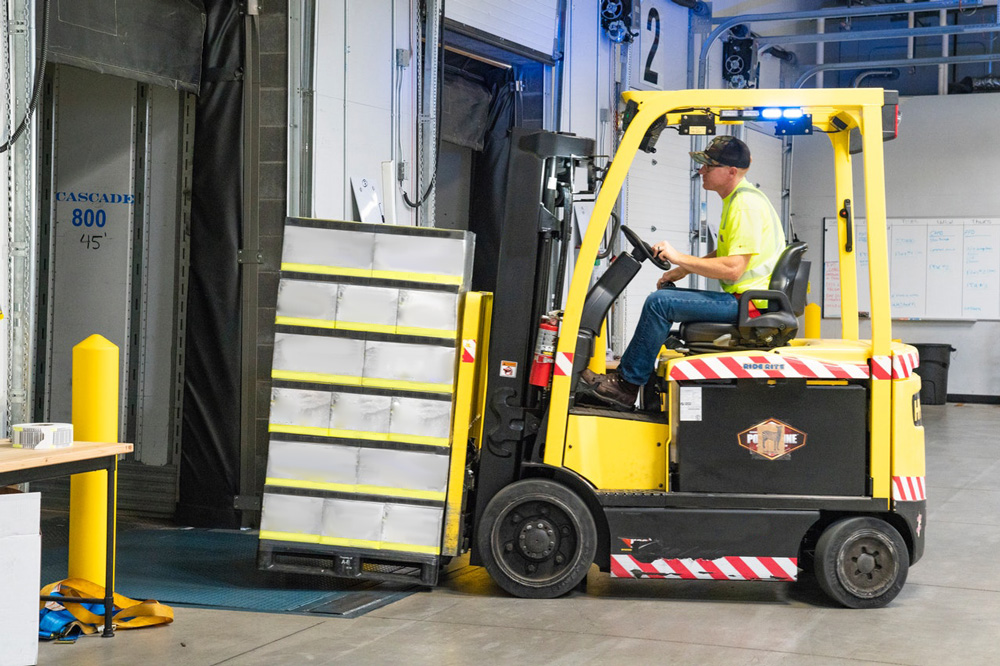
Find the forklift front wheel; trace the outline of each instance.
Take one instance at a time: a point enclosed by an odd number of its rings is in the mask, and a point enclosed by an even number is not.
[[[858,609],[883,607],[895,598],[904,585],[908,573],[909,555],[905,542],[896,529],[884,521],[869,517],[854,517],[835,522],[824,531],[817,544],[815,558],[816,575],[821,588],[833,599],[850,608]]]
[[[505,487],[490,501],[482,515],[477,537],[477,546],[485,568],[500,587],[512,595],[524,598],[556,598],[575,588],[586,576],[595,556],[597,543],[596,525],[586,504],[574,493],[564,486],[546,479],[526,479]]]

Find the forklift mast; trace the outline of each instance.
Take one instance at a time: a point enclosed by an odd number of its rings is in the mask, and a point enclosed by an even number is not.
[[[482,443],[477,471],[473,525],[477,524],[484,507],[498,491],[519,478],[522,460],[530,454],[543,427],[541,389],[528,383],[532,352],[542,316],[554,309],[561,308],[566,265],[573,237],[573,185],[576,168],[588,169],[594,150],[594,140],[566,134],[515,129],[512,134],[512,145],[508,167],[508,193],[502,223],[489,350]]]

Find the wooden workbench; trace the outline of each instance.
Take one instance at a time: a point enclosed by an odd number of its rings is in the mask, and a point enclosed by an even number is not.
[[[107,470],[107,522],[105,598],[101,599],[43,596],[42,600],[72,600],[84,603],[99,603],[105,606],[105,619],[103,633],[105,637],[113,635],[112,620],[113,616],[115,520],[114,502],[116,487],[116,464],[118,455],[132,452],[132,443],[105,443],[75,442],[69,447],[42,450],[14,448],[8,441],[0,445],[0,487],[100,470]]]
[[[0,443],[0,486],[65,475],[64,466],[70,463],[90,463],[91,469],[106,469],[108,464],[93,464],[94,460],[132,452],[134,446],[129,443],[105,443],[75,442],[69,447],[39,450],[14,448],[9,442]],[[31,479],[22,479],[21,476],[31,476]],[[36,477],[36,471],[45,475]],[[52,467],[57,467],[59,471],[54,471]],[[13,474],[13,480],[7,480]]]

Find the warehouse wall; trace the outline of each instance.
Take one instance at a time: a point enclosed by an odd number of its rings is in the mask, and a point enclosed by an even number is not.
[[[257,275],[259,303],[267,305],[257,308],[257,338],[256,373],[254,377],[245,377],[243,382],[254,382],[256,387],[255,424],[254,433],[244,433],[244,437],[252,440],[253,468],[255,472],[251,487],[240,488],[244,495],[259,497],[263,487],[268,445],[268,421],[271,392],[271,373],[274,337],[275,305],[277,298],[281,249],[287,205],[286,187],[288,112],[288,3],[284,0],[263,0],[260,5],[260,63],[259,124],[260,158],[258,211],[263,262]]]
[[[394,156],[409,164],[406,187],[414,199],[416,134],[413,110],[416,105],[416,61],[400,71],[395,68],[395,48],[415,50],[415,10],[407,3],[349,3],[344,0],[317,3],[317,40],[314,109],[314,216],[352,218],[351,175],[369,176],[380,183],[380,163]],[[629,67],[621,86],[638,88],[644,59],[638,45],[646,35],[617,55],[599,23],[599,0],[566,0],[567,12],[563,99],[559,129],[594,138],[610,154],[614,121],[607,113],[617,105],[613,73],[623,67],[615,55],[629,59]],[[552,51],[553,19],[558,6],[554,0],[533,4],[533,16],[525,17],[519,4],[482,0],[466,0],[446,4],[447,17],[546,53]],[[642,5],[644,18],[650,7],[656,7],[662,16],[658,58],[662,58],[660,88],[687,88],[688,56],[687,28],[689,11],[668,0],[646,0]],[[725,1],[714,3],[717,15],[788,10],[789,2],[745,2]],[[400,146],[392,146],[392,99],[397,83],[402,91],[399,107]],[[761,62],[762,86],[778,84],[778,61],[766,55]],[[710,87],[721,86],[720,46],[714,47],[710,64]],[[414,217],[397,192],[396,208],[400,224],[412,223]],[[761,24],[762,30],[788,28],[789,24]],[[519,33],[510,28],[517,25],[530,26]],[[686,215],[677,213],[683,223],[686,234]],[[641,33],[644,23],[634,27]]]
[[[312,180],[314,216],[339,219],[354,219],[351,177],[364,177],[376,183],[381,202],[394,195],[397,224],[414,224],[417,214],[404,203],[401,188],[389,193],[382,180],[381,163],[390,160],[405,162],[407,176],[402,186],[411,200],[417,201],[417,125],[413,115],[418,103],[417,80],[419,65],[416,59],[418,6],[407,2],[353,3],[343,0],[316,2],[316,38],[314,94],[314,171]],[[445,4],[446,18],[549,55],[554,49],[557,0],[507,2],[496,0],[462,0]],[[396,49],[410,50],[409,64],[401,69],[396,66]],[[393,144],[394,127],[398,128],[399,139]],[[394,106],[395,90],[401,92]]]
[[[317,3],[317,32],[314,151],[314,216],[353,219],[350,176],[363,175],[380,182],[380,163],[395,156],[409,165],[406,189],[415,198],[416,124],[412,113],[416,105],[416,61],[403,70],[395,70],[394,49],[415,48],[414,11],[403,2],[364,4],[335,0]],[[653,35],[648,29],[649,9],[656,8],[661,19],[656,61],[660,89],[681,89],[689,86],[688,26],[691,12],[667,0],[646,0],[641,2],[637,41],[616,49],[600,25],[598,0],[566,0],[562,101],[558,122],[546,127],[597,139],[597,153],[613,154],[620,91],[632,88],[654,88],[641,80]],[[690,141],[673,133],[664,133],[657,154],[638,156],[623,197],[623,217],[640,235],[654,241],[666,238],[683,248],[689,248],[690,192]],[[524,3],[507,3],[494,0],[459,0],[445,5],[447,17],[543,52],[552,52],[550,36],[558,34],[549,19],[560,5],[552,0],[532,4],[532,16],[523,15]],[[777,209],[780,205],[781,142],[768,134],[750,130],[746,136],[756,157],[750,178],[768,193]],[[632,284],[624,300],[618,345],[623,347],[632,333],[642,302],[660,272],[648,265]],[[716,16],[802,9],[811,3],[798,0],[755,1],[723,0],[712,4]],[[780,62],[769,55],[761,58],[760,86],[777,87],[780,82]],[[756,23],[753,30],[762,34],[784,34],[797,29],[814,30],[814,24]],[[714,45],[709,62],[709,87],[722,87],[721,43]],[[400,146],[392,146],[393,91],[398,83],[402,92],[399,107]],[[396,194],[397,223],[410,224],[416,218]],[[706,218],[717,221],[721,207],[718,197],[708,196]]]
[[[900,136],[885,145],[887,215],[891,217],[997,217],[1000,213],[1000,189],[996,185],[996,146],[1000,144],[1000,131],[994,117],[1000,97],[993,94],[902,98]],[[959,350],[952,355],[948,393],[1000,397],[1000,376],[994,370],[1000,362],[1000,321],[893,321],[893,337],[917,343],[950,343]],[[792,209],[798,234],[809,243],[812,266],[810,302],[822,302],[822,218],[834,216],[832,149],[824,136],[796,139],[793,152]],[[863,183],[860,172],[860,159],[855,159],[855,210],[863,210]],[[840,337],[840,319],[826,319],[822,327],[824,337]],[[862,320],[861,337],[870,336],[870,326]]]
[[[417,37],[415,32],[416,4],[399,1],[371,3],[358,3],[345,0],[325,0],[316,4],[316,33],[314,115],[314,162],[313,197],[315,218],[354,219],[350,177],[364,177],[381,184],[381,162],[391,159],[396,150],[392,144],[393,128],[392,103],[396,73],[402,76],[399,106],[401,158],[409,163],[406,185],[413,201],[417,198],[414,162],[417,135],[413,115],[417,100],[415,87],[418,64],[413,56],[405,69],[396,70],[395,49],[408,49],[415,54]],[[414,216],[397,193],[397,224],[413,224]],[[386,197],[379,187],[380,201]]]
[[[688,55],[689,11],[667,0],[646,0],[642,6],[636,41],[617,51],[600,26],[596,2],[569,2],[564,93],[560,130],[597,138],[597,153],[613,155],[615,123],[612,113],[620,108],[614,72],[622,70],[620,89],[687,89],[689,62],[696,63],[698,54]],[[663,132],[654,154],[637,153],[625,186],[622,221],[651,243],[665,239],[684,251],[689,251],[692,163],[687,153],[691,148],[691,140],[674,132]],[[745,136],[755,158],[749,178],[768,194],[776,208],[780,208],[781,162],[781,142],[768,132],[748,130]],[[647,262],[614,310],[621,320],[614,351],[621,353],[634,331],[644,299],[662,272]],[[661,26],[653,68],[659,73],[655,87],[642,79],[651,43],[649,8],[658,10]],[[777,11],[776,3],[754,3],[724,2],[713,5],[717,14]],[[778,87],[780,74],[779,61],[767,55],[761,61],[760,86]],[[709,87],[722,88],[721,42],[711,49],[708,63]],[[704,217],[716,226],[722,208],[718,196],[709,194]],[[788,30],[787,23],[767,27]]]
[[[0,394],[3,398],[3,404],[0,408],[0,432],[7,437],[10,415],[6,406],[9,388],[6,370],[0,374]],[[0,190],[0,218],[3,222],[6,229],[11,225],[11,209],[7,186]],[[10,285],[8,279],[2,279],[0,283],[0,304],[3,308],[5,317],[9,316],[7,311],[10,300]],[[10,162],[11,150],[0,155],[0,179],[5,183],[9,182]],[[9,337],[5,329],[0,337],[0,358],[7,359],[6,368],[10,368],[12,360],[8,351]],[[7,234],[3,234],[0,238],[0,266],[7,267],[9,262],[9,252]],[[8,117],[8,105],[4,104],[0,109],[0,127],[5,128],[2,133],[5,141],[8,134],[7,128],[11,126]],[[0,37],[7,39],[6,27],[0,27]],[[9,95],[9,91],[4,90],[5,96]],[[5,269],[4,273],[5,277],[8,273]]]

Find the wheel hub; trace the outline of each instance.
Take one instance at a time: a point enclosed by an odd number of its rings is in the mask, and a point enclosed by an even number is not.
[[[863,575],[869,575],[877,568],[877,560],[874,555],[867,553],[862,553],[857,557],[856,562],[859,573]]]
[[[557,550],[558,540],[556,527],[547,519],[535,517],[529,520],[519,529],[518,540],[519,549],[525,557],[534,560],[543,560],[551,556]]]
[[[858,598],[871,598],[883,593],[896,578],[898,567],[897,555],[892,544],[877,532],[866,530],[857,534],[854,539],[846,544],[840,557],[839,578],[846,589]]]

